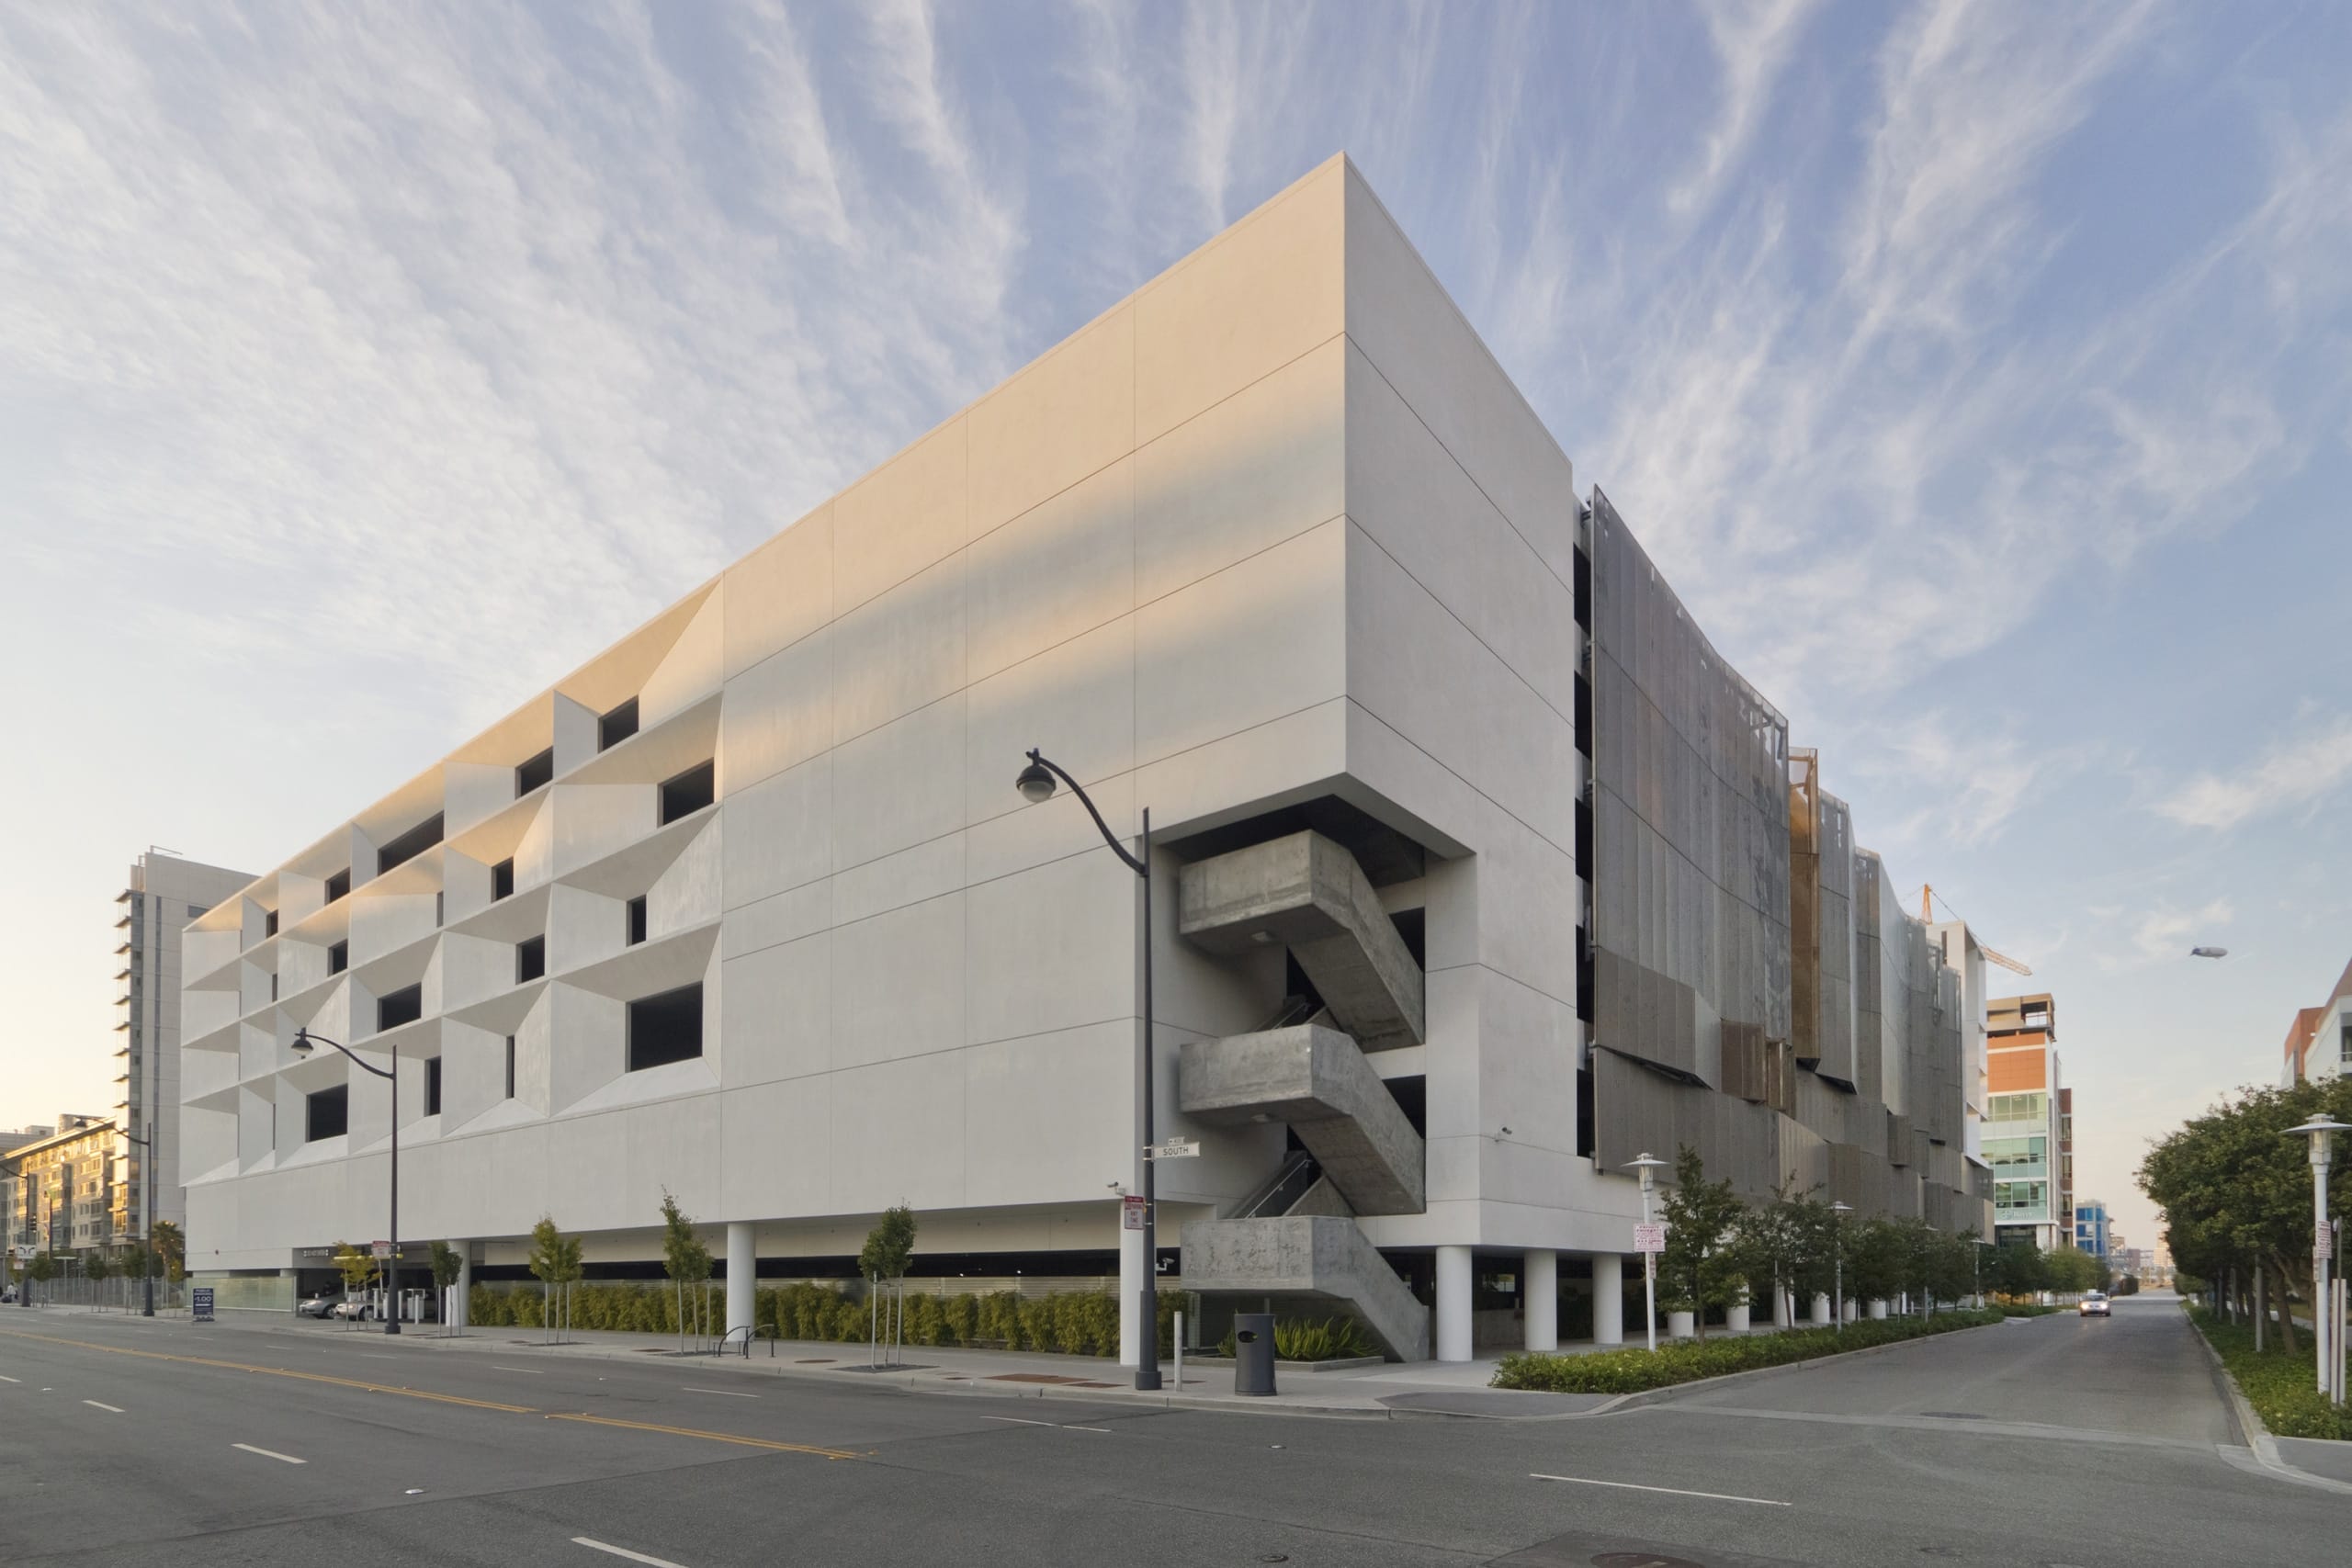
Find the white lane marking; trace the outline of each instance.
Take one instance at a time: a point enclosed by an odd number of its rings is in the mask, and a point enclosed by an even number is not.
[[[759,1398],[758,1394],[730,1391],[724,1391],[682,1385],[682,1391],[720,1395],[729,1397]]]
[[[20,1380],[16,1379],[12,1377],[0,1376],[0,1381],[13,1384],[19,1383]]]
[[[520,1373],[524,1375],[545,1375],[544,1371],[539,1370],[522,1369],[496,1364],[491,1364],[492,1370],[499,1370]]]
[[[656,1568],[683,1568],[683,1565],[666,1560],[635,1551],[584,1537],[571,1538],[574,1543]]]
[[[81,1403],[107,1412],[119,1414],[124,1413],[121,1407],[115,1406],[93,1400],[85,1399]]]
[[[994,1421],[1067,1430],[1073,1430],[1100,1433],[1111,1435],[1111,1429],[1092,1427],[997,1416],[984,1416],[981,1418]]]
[[[232,1443],[232,1448],[243,1451],[290,1464],[299,1465],[308,1463],[305,1460],[243,1443]]]
[[[1791,1502],[1649,1485],[1532,1472],[1530,1478],[1620,1489],[1624,1489],[1763,1506],[1792,1506]]]

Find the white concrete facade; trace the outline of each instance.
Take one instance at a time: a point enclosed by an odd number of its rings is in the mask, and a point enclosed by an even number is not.
[[[1126,1279],[1147,1265],[1119,1230],[1117,1184],[1131,1182],[1139,980],[1136,887],[1069,793],[1031,807],[1012,783],[1033,745],[1075,773],[1122,835],[1149,808],[1164,868],[1156,911],[1159,1134],[1200,1138],[1204,1155],[1159,1170],[1161,1247],[1260,1184],[1282,1156],[1283,1128],[1192,1126],[1173,1107],[1182,1043],[1252,1030],[1283,993],[1283,953],[1212,957],[1175,937],[1176,844],[1308,802],[1337,800],[1420,847],[1427,869],[1378,888],[1384,908],[1424,919],[1428,1040],[1374,1057],[1381,1077],[1423,1084],[1426,1208],[1358,1222],[1383,1249],[1440,1252],[1440,1345],[1466,1356],[1471,1254],[1595,1257],[1613,1280],[1637,1204],[1633,1184],[1577,1154],[1578,915],[1574,558],[1580,511],[1572,467],[1351,164],[1336,158],[547,692],[253,883],[188,934],[184,1119],[192,1269],[283,1271],[310,1249],[384,1234],[390,1096],[330,1050],[298,1061],[288,1043],[304,1026],[383,1061],[398,1047],[401,1237],[471,1242],[479,1263],[513,1265],[542,1214],[587,1237],[589,1267],[656,1257],[662,1190],[726,1236],[729,1260],[852,1255],[881,1209],[912,1204],[925,1252],[1098,1251]],[[630,1001],[700,985],[701,1055],[630,1072],[624,1036]],[[662,781],[714,763],[715,802],[661,823]],[[349,1131],[307,1139],[307,1096],[344,1086]],[[439,816],[439,840],[378,876],[378,850]],[[414,986],[421,1016],[379,1032],[378,999]],[[600,750],[599,716],[634,700],[638,732]],[[517,945],[543,940],[545,976],[519,981]],[[551,749],[552,780],[523,787],[515,770]],[[428,1112],[423,1059],[440,1059],[442,1105]]]

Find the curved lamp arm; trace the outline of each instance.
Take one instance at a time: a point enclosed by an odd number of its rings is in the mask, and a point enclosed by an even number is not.
[[[1087,793],[1067,771],[1041,754],[1037,749],[1032,749],[1027,754],[1033,763],[1046,768],[1066,784],[1084,805],[1105,841],[1125,864],[1139,875],[1148,874],[1146,863],[1127,850],[1113,833]]]
[[[331,1046],[344,1055],[356,1065],[377,1077],[391,1079],[395,1077],[394,1071],[376,1066],[367,1062],[345,1046],[331,1039],[310,1032],[306,1028],[299,1028],[293,1044],[299,1052],[311,1044],[323,1044]]]

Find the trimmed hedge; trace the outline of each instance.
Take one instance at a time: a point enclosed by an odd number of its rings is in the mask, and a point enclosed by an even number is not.
[[[2192,1321],[2219,1355],[2233,1381],[2273,1435],[2325,1439],[2352,1439],[2352,1413],[2338,1410],[2316,1390],[2317,1357],[2308,1332],[2300,1340],[2301,1353],[2290,1357],[2278,1345],[2275,1332],[2264,1352],[2256,1353],[2252,1325],[2221,1320],[2204,1307],[2188,1308]]]
[[[1878,1346],[1999,1323],[2002,1312],[1990,1309],[1944,1311],[1928,1319],[1907,1317],[1857,1321],[1840,1330],[1826,1326],[1699,1341],[1682,1340],[1662,1345],[1657,1352],[1634,1348],[1579,1355],[1514,1353],[1503,1358],[1491,1387],[1565,1393],[1629,1393],[1741,1371],[1797,1362]]]
[[[1119,1308],[1108,1292],[1073,1292],[1026,1299],[1008,1290],[985,1295],[940,1296],[910,1292],[905,1298],[903,1340],[908,1346],[999,1348],[1108,1358],[1118,1353]],[[868,1340],[874,1317],[864,1295],[819,1283],[758,1287],[755,1316],[761,1336],[793,1340],[864,1344]],[[580,1284],[572,1289],[571,1325],[573,1329],[673,1333],[679,1330],[676,1291],[667,1282],[603,1282]],[[480,1327],[542,1327],[542,1292],[535,1285],[504,1290],[476,1284],[469,1297],[469,1322]],[[1159,1327],[1162,1354],[1172,1351],[1173,1316],[1182,1299],[1172,1292],[1162,1295]],[[715,1290],[714,1310],[723,1299],[723,1290]]]
[[[2030,1318],[2044,1316],[2076,1310],[2069,1307],[2037,1303],[2003,1303],[1998,1304],[1998,1310],[2005,1317]]]

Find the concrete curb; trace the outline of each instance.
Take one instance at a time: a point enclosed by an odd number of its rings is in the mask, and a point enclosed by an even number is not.
[[[2245,1443],[2234,1451],[2229,1445],[2216,1445],[2224,1461],[2253,1472],[2267,1473],[2287,1482],[2352,1496],[2352,1483],[2312,1473],[2287,1461],[2278,1450],[2277,1439],[2238,1387],[2214,1347],[2191,1319],[2186,1325],[2204,1356],[2210,1371],[2229,1408],[2234,1428]],[[2250,1454],[2250,1461],[2238,1457]]]

